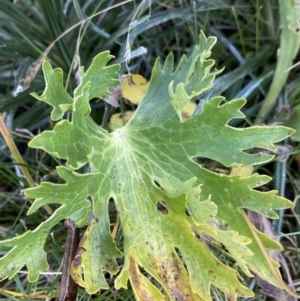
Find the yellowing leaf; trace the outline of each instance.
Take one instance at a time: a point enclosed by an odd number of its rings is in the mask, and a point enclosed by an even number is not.
[[[190,102],[186,103],[182,109],[182,119],[185,120],[191,117],[194,112],[195,111],[197,107],[196,103],[189,101]]]
[[[139,104],[148,88],[149,84],[146,79],[142,76],[138,74],[133,74],[129,75],[123,75],[123,83],[122,81],[121,88],[122,96],[132,104],[137,105]]]
[[[125,125],[130,119],[134,114],[134,111],[126,111],[124,114],[124,121],[122,117],[122,113],[113,114],[110,119],[110,124],[115,125],[119,127],[121,127]]]
[[[129,258],[130,268],[130,277],[132,285],[136,298],[136,300],[154,300],[161,301],[166,300],[164,295],[150,282],[148,280],[140,271],[137,263],[132,255],[130,253]]]
[[[106,271],[112,274],[116,274],[119,269],[115,259],[111,260],[111,255],[116,257],[114,258],[122,258],[122,253],[118,250],[117,250],[114,243],[111,238],[109,238],[110,242],[105,246],[110,248],[110,255],[108,256],[102,252],[102,243],[101,238],[104,233],[101,229],[102,224],[94,219],[92,219],[80,243],[76,256],[71,265],[71,275],[75,282],[86,289],[89,294],[95,294],[100,288],[107,289],[109,288],[102,271],[95,262],[100,263]]]
[[[253,167],[251,166],[240,166],[238,167],[233,167],[231,170],[230,175],[237,175],[243,177],[247,177],[251,176],[253,169]]]

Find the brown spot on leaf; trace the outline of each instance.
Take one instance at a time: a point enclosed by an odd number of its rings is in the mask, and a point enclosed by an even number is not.
[[[153,297],[150,291],[148,290],[146,281],[149,281],[140,273],[139,268],[136,262],[132,256],[129,256],[129,262],[130,280],[133,286],[135,292],[139,297],[140,300],[145,301],[153,301]]]
[[[129,268],[131,276],[131,279],[134,286],[138,286],[139,284],[139,277],[137,271],[137,266],[135,261],[130,255],[129,260],[130,263]]]

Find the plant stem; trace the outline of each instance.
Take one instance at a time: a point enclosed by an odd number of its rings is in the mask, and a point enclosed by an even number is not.
[[[19,166],[22,172],[30,187],[35,187],[36,185],[28,170],[24,161],[15,144],[7,127],[5,123],[4,118],[2,114],[0,114],[0,132],[1,132],[4,139],[14,158],[16,162]],[[48,206],[50,205],[44,205],[44,207],[48,214],[51,215],[52,213],[52,209]]]

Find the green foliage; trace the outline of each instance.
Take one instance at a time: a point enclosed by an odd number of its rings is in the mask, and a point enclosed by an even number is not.
[[[279,0],[280,13],[281,23],[282,32],[280,38],[280,50],[278,56],[278,61],[276,67],[275,73],[267,96],[261,108],[255,121],[256,124],[260,124],[264,120],[266,116],[275,104],[280,92],[285,84],[289,74],[287,71],[292,65],[293,61],[299,50],[300,44],[300,33],[299,35],[300,28],[299,21],[300,15],[300,11],[299,4],[294,0]]]
[[[295,105],[293,113],[290,119],[286,122],[286,126],[288,126],[294,129],[296,132],[291,138],[295,141],[296,141],[300,142],[300,122],[299,124],[300,116],[300,105]]]
[[[62,87],[62,70],[53,68],[46,60],[43,65],[46,87],[42,96],[33,95],[53,107],[52,120],[60,120],[52,130],[41,133],[29,143],[30,147],[43,149],[54,157],[66,160],[66,166],[58,166],[57,171],[65,184],[41,183],[38,187],[25,190],[26,197],[36,199],[28,213],[32,213],[45,204],[60,204],[59,208],[35,230],[18,237],[0,242],[0,247],[12,248],[0,261],[0,278],[12,277],[26,264],[30,280],[36,282],[39,272],[48,267],[43,246],[44,242],[51,228],[63,219],[72,219],[79,228],[89,223],[82,242],[84,246],[80,252],[81,264],[73,268],[73,274],[80,284],[91,294],[108,287],[102,269],[112,274],[119,273],[117,261],[122,255],[111,235],[109,225],[108,202],[112,198],[120,215],[122,228],[124,265],[115,282],[115,288],[126,288],[129,279],[138,300],[164,300],[168,299],[187,300],[211,300],[210,291],[212,285],[233,299],[239,296],[249,297],[254,294],[240,282],[238,272],[222,263],[213,253],[214,247],[222,249],[231,255],[244,273],[250,277],[252,271],[275,285],[279,285],[269,269],[267,262],[240,211],[243,207],[273,218],[277,217],[274,210],[290,207],[290,202],[277,196],[274,191],[264,193],[254,189],[268,182],[271,178],[257,174],[244,178],[211,172],[195,162],[195,158],[204,157],[217,161],[227,167],[242,165],[250,166],[269,161],[273,156],[263,153],[251,153],[249,149],[258,148],[275,150],[274,144],[292,134],[292,130],[283,126],[272,127],[258,126],[242,129],[233,128],[227,124],[230,120],[244,117],[240,110],[245,103],[242,98],[227,102],[221,97],[215,97],[204,104],[201,113],[186,121],[182,121],[178,113],[185,103],[211,87],[217,71],[211,72],[213,61],[208,59],[216,38],[207,38],[201,33],[199,42],[189,57],[183,56],[175,70],[171,53],[167,58],[162,68],[156,60],[148,90],[134,116],[127,125],[110,133],[99,127],[91,118],[89,100],[95,97],[102,98],[108,95],[108,88],[118,84],[118,65],[106,66],[111,57],[107,51],[96,56],[71,98]],[[280,245],[265,235],[258,233],[265,247],[279,249]],[[144,274],[141,269],[147,272],[163,287],[160,291]],[[77,170],[85,165],[89,167],[89,173],[82,174]],[[71,121],[62,118],[69,110],[72,114]]]

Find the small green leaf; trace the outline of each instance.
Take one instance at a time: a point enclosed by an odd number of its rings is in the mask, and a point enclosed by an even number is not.
[[[210,69],[214,64],[214,60],[205,60],[210,56],[211,50],[217,39],[211,37],[207,39],[202,32],[200,38],[199,46],[196,46],[193,55],[188,59],[192,60],[192,64],[189,70],[185,81],[179,84],[178,84],[175,89],[173,80],[170,82],[168,91],[170,96],[171,102],[180,120],[182,119],[182,109],[186,103],[187,103],[193,98],[197,96],[211,88],[213,81],[215,77],[219,72],[210,73]],[[186,59],[184,56],[176,71],[182,72],[181,68],[183,64]],[[195,56],[199,53],[199,57]],[[173,56],[172,59],[173,62]]]
[[[114,57],[107,51],[99,54],[94,58],[90,67],[84,74],[82,78],[81,84],[76,88],[74,93],[75,99],[83,94],[89,100],[93,98],[102,98],[110,94],[108,90],[109,87],[113,87],[119,85],[119,80],[118,75],[119,65],[106,66],[107,62]],[[91,88],[87,91],[82,91],[88,82]]]
[[[62,118],[63,114],[67,111],[71,111],[72,107],[73,100],[71,96],[65,91],[63,84],[63,71],[59,68],[53,69],[49,62],[45,60],[43,63],[42,67],[45,78],[46,86],[44,93],[40,97],[35,93],[31,94],[37,99],[43,101],[47,103],[53,107],[51,114],[51,119],[56,121]]]
[[[45,241],[49,232],[47,231],[48,229],[43,225],[33,231],[28,231],[25,233],[12,239],[3,241],[0,242],[0,248],[10,248],[10,250],[5,256],[0,259],[0,263],[1,267],[0,272],[0,279],[6,278],[10,279],[14,277],[23,266],[26,265],[28,272],[28,280],[31,282],[37,282],[39,275],[39,273],[48,269],[49,267],[46,257],[46,252],[44,251],[44,247]],[[19,253],[22,252],[22,255]]]

